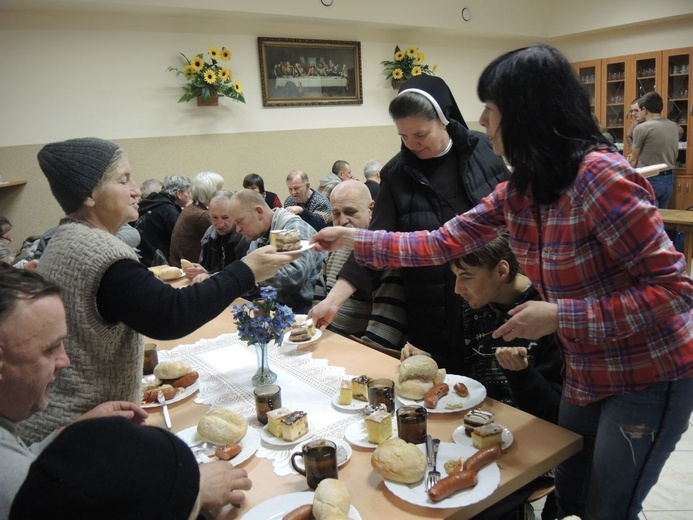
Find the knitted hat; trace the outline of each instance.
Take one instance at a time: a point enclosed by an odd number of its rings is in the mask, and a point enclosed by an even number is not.
[[[468,127],[454,98],[448,86],[443,79],[436,76],[426,75],[422,74],[411,78],[402,84],[400,87],[398,95],[406,91],[411,91],[419,93],[428,99],[433,105],[439,118],[446,127],[451,118],[461,124],[466,128]]]
[[[49,182],[52,192],[66,214],[72,213],[78,209],[86,198],[91,196],[93,189],[101,179],[114,154],[119,147],[113,143],[99,138],[79,138],[65,141],[47,144],[39,151],[38,156],[39,165]]]
[[[156,427],[135,425],[120,416],[79,421],[66,428],[39,456],[31,465],[28,475],[15,497],[9,518],[14,519],[44,518],[95,519],[188,520],[197,499],[200,481],[199,469],[194,456],[187,445],[169,432]]]

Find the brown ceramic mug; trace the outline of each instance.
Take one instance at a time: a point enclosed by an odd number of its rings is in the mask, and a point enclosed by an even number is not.
[[[254,391],[256,407],[256,416],[258,421],[262,424],[267,424],[268,420],[267,416],[267,412],[277,409],[282,407],[281,392],[280,386],[276,385],[266,385],[256,388]]]
[[[401,406],[396,410],[397,420],[398,436],[406,442],[415,444],[419,444],[425,442],[427,431],[427,410],[421,406]]]
[[[143,375],[149,375],[153,374],[154,369],[158,363],[158,353],[156,349],[157,345],[154,343],[146,343],[144,346],[144,354],[143,371]]]
[[[373,379],[368,382],[368,401],[371,406],[377,406],[381,404],[385,404],[389,413],[393,414],[395,410],[394,395],[394,381],[384,378],[380,378],[376,379]]]
[[[295,470],[306,477],[308,486],[312,489],[316,489],[319,483],[323,480],[329,478],[338,479],[337,446],[333,441],[321,439],[306,443],[299,452],[293,453],[291,457],[291,463]],[[295,457],[302,457],[305,470],[296,466]]]

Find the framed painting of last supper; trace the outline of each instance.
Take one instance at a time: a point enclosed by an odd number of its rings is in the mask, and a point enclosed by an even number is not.
[[[258,44],[263,102],[264,107],[292,106],[363,104],[361,81],[361,61],[360,42],[345,41],[289,39],[258,37]]]

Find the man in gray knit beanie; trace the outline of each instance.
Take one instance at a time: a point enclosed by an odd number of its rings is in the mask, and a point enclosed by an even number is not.
[[[93,190],[102,178],[119,146],[109,141],[96,138],[77,138],[45,145],[38,153],[39,164],[50,185],[52,192],[64,211],[68,215],[76,211],[91,194]]]

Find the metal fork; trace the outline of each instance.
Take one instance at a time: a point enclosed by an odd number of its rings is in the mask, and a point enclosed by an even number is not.
[[[428,473],[426,484],[426,489],[427,491],[438,482],[441,476],[440,472],[436,468],[438,451],[439,447],[440,441],[439,439],[433,439],[432,441],[433,445],[432,446],[433,450],[432,455],[432,469]]]

